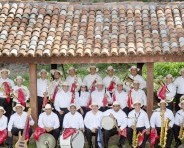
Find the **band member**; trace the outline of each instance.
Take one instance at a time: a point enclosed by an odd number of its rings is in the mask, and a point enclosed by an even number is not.
[[[4,115],[6,112],[2,106],[0,106],[0,146],[3,144],[7,137],[7,128],[8,120],[6,116]]]
[[[8,118],[9,119],[11,115],[12,111],[12,100],[10,96],[12,92],[12,87],[14,87],[14,83],[13,80],[9,79],[8,76],[10,75],[10,71],[7,69],[2,69],[0,72],[0,106],[3,106],[6,111],[5,117],[6,115]]]
[[[108,90],[112,97],[112,94],[115,89],[115,87],[118,81],[119,82],[120,81],[119,77],[118,77],[114,75],[115,69],[111,66],[109,66],[106,71],[107,72],[107,76],[103,79],[103,83],[106,89],[107,92]]]
[[[111,100],[110,94],[107,93],[109,92],[105,92],[104,86],[102,81],[97,81],[96,86],[97,89],[91,93],[91,101],[94,102],[98,102],[98,104],[100,107],[100,109],[98,110],[102,111],[106,111],[108,108],[108,103],[109,105],[112,101]]]
[[[13,90],[13,98],[14,96],[13,101],[16,103],[14,104],[19,103],[25,107],[26,107],[26,103],[29,99],[30,95],[30,93],[27,87],[22,84],[25,80],[21,77],[23,76],[17,76],[15,80],[17,85],[12,88]]]
[[[83,116],[84,118],[85,116],[85,114],[89,111],[88,104],[90,96],[89,92],[87,91],[87,87],[85,83],[82,83],[80,87],[80,89],[76,94],[76,102],[77,106],[80,106],[80,110],[79,111]]]
[[[124,130],[126,130],[127,124],[127,116],[120,108],[120,103],[116,101],[113,104],[113,108],[111,109],[109,109],[103,113],[103,116],[110,116],[110,117],[115,119],[117,123],[117,124],[114,128],[110,130],[105,130],[104,128],[104,147],[107,148],[108,148],[108,142],[110,137],[116,134],[118,134],[120,137],[119,141],[118,146],[119,147],[121,148],[124,144],[126,135],[120,134]]]
[[[172,138],[173,140],[173,134],[172,129],[174,122],[174,117],[173,112],[169,109],[168,109],[165,107],[169,104],[164,100],[161,100],[159,104],[158,102],[158,106],[161,107],[156,109],[156,111],[155,109],[150,119],[150,123],[152,130],[156,130],[159,136],[159,138],[156,142],[155,147],[158,148],[159,146],[169,148],[171,148]]]
[[[175,110],[178,111],[180,109],[178,105],[180,101],[180,98],[183,94],[184,96],[184,84],[183,86],[184,82],[184,69],[183,67],[180,71],[180,75],[182,76],[177,77],[174,82],[174,83],[176,87],[176,94],[175,99],[176,103],[175,106]]]
[[[170,74],[169,73],[166,77],[166,82],[165,84],[161,84],[161,86],[158,91],[157,94],[158,98],[161,99],[166,99],[166,100],[168,104],[167,108],[173,110],[173,100],[176,94],[176,87],[173,82],[173,76]]]
[[[25,107],[20,104],[16,104],[16,106],[12,109],[16,112],[12,115],[11,114],[10,120],[8,124],[8,141],[7,139],[9,146],[9,148],[13,148],[12,143],[13,145],[13,135],[18,136],[18,133],[21,132],[21,134],[22,134],[25,127],[27,118],[28,116],[27,112],[24,112]],[[31,116],[29,116],[29,125],[32,126],[34,125],[34,122]],[[29,136],[30,136],[32,132],[31,128],[29,128]]]
[[[87,68],[87,71],[90,73],[88,75],[84,77],[83,81],[87,86],[88,90],[92,92],[93,91],[95,90],[95,86],[97,81],[102,81],[102,78],[96,73],[100,70],[95,66],[89,66],[91,67]]]
[[[64,118],[63,122],[63,126],[64,130],[66,128],[71,128],[78,129],[84,132],[84,125],[83,118],[81,114],[77,112],[77,108],[76,104],[72,103],[71,105],[70,103],[68,110],[69,110],[71,111],[67,113]]]
[[[128,92],[131,88],[131,84],[132,84],[134,80],[136,80],[140,82],[140,89],[142,89],[146,88],[146,82],[142,76],[138,74],[138,72],[140,69],[135,66],[131,66],[130,70],[129,68],[130,74],[128,75],[128,79],[132,82],[125,83],[126,87],[125,88]]]
[[[68,81],[67,83],[66,81],[62,83],[62,89],[57,92],[54,103],[55,110],[57,111],[60,122],[60,130],[62,127],[63,123],[63,119],[65,115],[65,114],[69,112],[68,107],[72,101],[72,94],[69,90],[69,86]]]
[[[42,69],[38,74],[38,76],[41,78],[37,79],[37,96],[38,110],[38,114],[39,116],[42,111],[43,103],[44,98],[47,97],[48,93],[47,91],[49,82],[47,78],[48,74],[48,72],[44,69]]]
[[[181,96],[180,100],[181,100],[179,104],[180,109],[181,108],[180,110],[176,112],[175,116],[175,120],[173,128],[174,138],[175,136],[175,141],[176,143],[175,148],[178,148],[182,143],[181,141],[184,137],[183,138],[184,133],[183,130],[184,132],[183,126],[184,128],[184,96]]]
[[[52,111],[53,109],[50,104],[46,104],[45,108],[44,109],[43,108],[44,112],[40,114],[38,121],[38,126],[41,128],[45,129],[46,133],[49,133],[54,136],[55,140],[57,141],[59,136],[60,130],[59,132],[59,127],[60,125],[58,116]]]
[[[99,106],[98,107],[98,103],[94,102],[92,102],[91,107],[90,105],[91,111],[87,112],[87,113],[84,119],[85,129],[85,134],[88,144],[89,148],[93,148],[92,141],[92,136],[95,136],[95,148],[98,148],[97,138],[98,136],[98,127],[101,127],[101,124],[102,112],[98,110]]]
[[[140,100],[135,100],[133,103],[133,108],[134,108],[130,113],[129,111],[128,118],[128,135],[127,137],[130,145],[134,147],[138,147],[145,148],[147,139],[148,139],[150,132],[150,125],[147,113],[143,110],[141,108],[142,105]],[[142,138],[144,139],[138,140],[139,138],[138,134],[141,134],[139,135],[144,137]],[[138,141],[138,142],[135,141],[139,140]]]

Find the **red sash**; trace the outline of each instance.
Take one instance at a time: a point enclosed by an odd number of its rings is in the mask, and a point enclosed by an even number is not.
[[[96,78],[91,85],[90,90],[92,93],[95,89],[95,85],[97,81]]]
[[[45,96],[44,95],[43,100],[42,108],[46,107],[45,106],[48,102],[47,96]]]
[[[128,94],[128,99],[127,104],[130,110],[132,107],[133,102],[132,99],[131,94],[132,90],[130,90]]]
[[[154,146],[156,142],[159,137],[157,133],[157,130],[155,129],[151,129],[150,136],[150,142],[151,148],[154,148]]]
[[[22,89],[20,87],[18,90],[18,100],[22,106],[23,104],[24,108],[26,105],[26,101],[25,103],[26,98],[24,93]]]
[[[40,127],[37,127],[33,135],[34,139],[37,141],[38,141],[40,136],[45,133],[46,133],[46,130]]]
[[[63,138],[64,140],[71,136],[75,133],[77,132],[77,130],[73,128],[66,128],[63,133]]]
[[[123,130],[118,132],[118,136],[122,136],[127,137],[127,129],[125,127]]]
[[[57,85],[54,90],[54,95],[53,93],[52,101],[54,101],[57,93],[59,89]]]
[[[141,132],[139,132],[138,139],[138,145],[140,146],[142,143],[144,139],[144,135],[146,131],[146,129]]]
[[[4,143],[4,142],[8,136],[7,131],[5,128],[4,130],[0,131],[0,144]]]
[[[116,96],[114,91],[112,95],[113,102],[117,101],[116,100]]]
[[[87,106],[89,108],[92,103],[91,93],[90,96]]]
[[[72,96],[70,104],[74,103],[75,101],[75,95],[76,94],[72,93]]]
[[[106,89],[111,92],[112,92],[115,87],[116,83],[112,80],[110,83],[108,88]]]
[[[76,82],[72,83],[71,90],[69,90],[73,93],[75,93],[75,88],[76,90],[77,86],[75,83]]]
[[[5,95],[7,96],[6,101],[8,103],[10,103],[10,96],[11,88],[9,84],[7,83],[9,82],[3,82],[3,84],[5,91]]]
[[[103,105],[103,107],[106,107],[108,104],[108,99],[106,95],[104,95],[104,97],[102,101]]]
[[[160,90],[158,93],[158,98],[162,100],[166,99],[167,85],[164,85]]]

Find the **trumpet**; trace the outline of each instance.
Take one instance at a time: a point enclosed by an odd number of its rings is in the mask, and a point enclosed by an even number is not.
[[[162,87],[166,85],[163,81],[164,80],[158,80],[158,84]],[[170,89],[169,91],[168,86],[166,89],[167,93],[170,93]]]
[[[184,135],[183,124],[180,124],[180,129],[178,138],[181,140],[183,140],[184,139]]]
[[[124,79],[125,83],[126,86],[127,84],[130,88],[132,85],[134,80],[131,78],[129,77],[131,76],[126,75]]]

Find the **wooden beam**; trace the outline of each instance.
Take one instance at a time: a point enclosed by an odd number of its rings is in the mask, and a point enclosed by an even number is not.
[[[32,110],[32,116],[35,122],[35,127],[37,124],[38,118],[37,113],[38,115],[37,111],[38,113],[37,102],[37,65],[35,64],[29,64],[29,74],[30,84],[29,82],[30,86],[30,106]]]
[[[154,63],[146,63],[147,69],[147,112],[149,117],[151,116],[153,108],[154,96],[154,87],[153,83],[154,85],[154,79],[153,81],[154,77]]]

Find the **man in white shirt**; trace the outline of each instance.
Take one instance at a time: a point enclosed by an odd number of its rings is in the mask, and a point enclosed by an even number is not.
[[[14,148],[12,147],[13,141],[13,135],[18,136],[18,134],[20,131],[22,135],[24,129],[26,125],[26,121],[28,117],[29,119],[29,125],[32,126],[34,125],[34,122],[31,116],[26,113],[28,112],[24,112],[25,107],[20,104],[16,104],[16,106],[12,109],[16,112],[12,115],[11,114],[10,120],[8,124],[8,143],[10,148]],[[31,136],[32,132],[31,128],[29,128],[29,136]]]
[[[175,119],[173,129],[174,136],[176,145],[175,144],[175,148],[178,148],[182,143],[181,139],[179,137],[180,128],[182,128],[182,137],[183,135],[184,119],[184,95],[182,96],[181,96],[180,100],[181,100],[179,104],[180,109],[181,108],[180,110],[176,112],[175,117]]]
[[[60,125],[58,116],[52,111],[53,109],[50,104],[46,104],[45,108],[44,109],[43,108],[44,112],[40,114],[38,121],[38,126],[41,128],[45,129],[47,133],[49,133],[54,136],[55,140],[57,141],[59,136],[60,130],[59,132],[59,127]]]
[[[48,95],[48,88],[49,90],[48,86],[49,82],[47,78],[48,74],[48,72],[44,69],[42,69],[38,74],[38,76],[41,78],[37,79],[37,95],[38,111],[38,117],[42,111],[44,96],[45,97],[49,96]]]
[[[127,116],[120,108],[120,103],[116,101],[113,104],[113,108],[111,109],[109,109],[103,113],[103,116],[110,116],[110,117],[115,119],[116,120],[116,124],[114,128],[110,130],[105,130],[104,128],[104,147],[107,148],[108,148],[108,142],[110,137],[116,134],[118,134],[122,132],[124,130],[126,130],[127,124]],[[125,135],[120,134],[119,137],[120,135],[119,144],[118,142],[118,147],[121,148],[125,141]]]
[[[63,122],[63,126],[64,130],[66,128],[72,128],[80,130],[84,132],[84,125],[83,118],[81,114],[77,112],[77,108],[76,104],[72,104],[74,103],[70,104],[68,110],[69,110],[71,111],[67,113],[64,118]]]
[[[62,89],[57,92],[54,103],[55,111],[56,109],[60,122],[60,129],[62,129],[63,121],[63,117],[64,119],[65,114],[69,112],[68,107],[71,103],[72,99],[72,94],[69,90],[69,86],[68,81],[67,83],[66,81],[62,83]]]
[[[135,79],[136,80],[140,82],[140,89],[145,89],[146,87],[146,82],[142,76],[138,74],[138,72],[140,69],[135,66],[131,66],[130,70],[129,68],[130,74],[128,76],[132,81],[132,83]],[[129,91],[131,88],[130,84],[129,86],[130,83],[125,83],[126,87],[125,86],[126,91]]]
[[[102,81],[102,78],[96,73],[100,70],[95,66],[89,66],[91,67],[87,68],[87,71],[90,73],[88,75],[84,77],[83,81],[87,86],[88,90],[92,92],[93,91],[95,90],[95,86],[97,81]]]
[[[152,129],[157,131],[158,135],[160,135],[161,128],[162,124],[162,120],[164,122],[166,122],[166,120],[169,120],[168,128],[167,133],[166,146],[167,148],[171,148],[172,138],[173,140],[173,134],[172,129],[174,122],[174,115],[172,111],[166,108],[166,107],[168,104],[165,100],[161,100],[159,104],[158,102],[158,106],[160,106],[160,108],[155,109],[150,119],[150,124]],[[158,145],[160,140],[159,138],[156,142],[155,146],[158,147]]]
[[[142,144],[138,145],[138,147],[140,146],[141,148],[145,148],[146,144],[146,142],[148,139],[150,132],[150,126],[149,119],[147,113],[143,110],[141,108],[142,105],[140,100],[135,100],[133,103],[133,108],[134,108],[130,113],[129,111],[128,118],[128,135],[127,137],[130,145],[132,146],[135,145],[131,142],[133,142],[132,136],[133,138],[133,130],[136,130],[136,134],[141,133],[145,136],[144,137],[142,142]]]
[[[10,70],[3,68],[5,69],[0,70],[0,106],[3,106],[6,111],[6,114],[5,114],[8,118],[9,119],[11,115],[12,111],[12,100],[10,94],[11,96],[12,91],[12,87],[14,87],[14,83],[13,80],[9,79],[8,77],[10,74]]]
[[[96,102],[92,102],[91,107],[90,105],[91,111],[87,112],[87,113],[84,119],[85,129],[85,135],[88,142],[88,144],[89,148],[93,148],[92,141],[92,136],[95,136],[95,148],[98,148],[98,144],[97,140],[98,134],[98,128],[101,127],[102,112],[97,109],[99,108],[97,103]]]
[[[178,105],[180,101],[180,98],[183,94],[184,96],[184,68],[182,68],[179,73],[180,73],[180,76],[175,79],[174,83],[176,87],[176,91],[175,102],[176,100],[175,109],[176,111],[180,110],[179,106]]]

